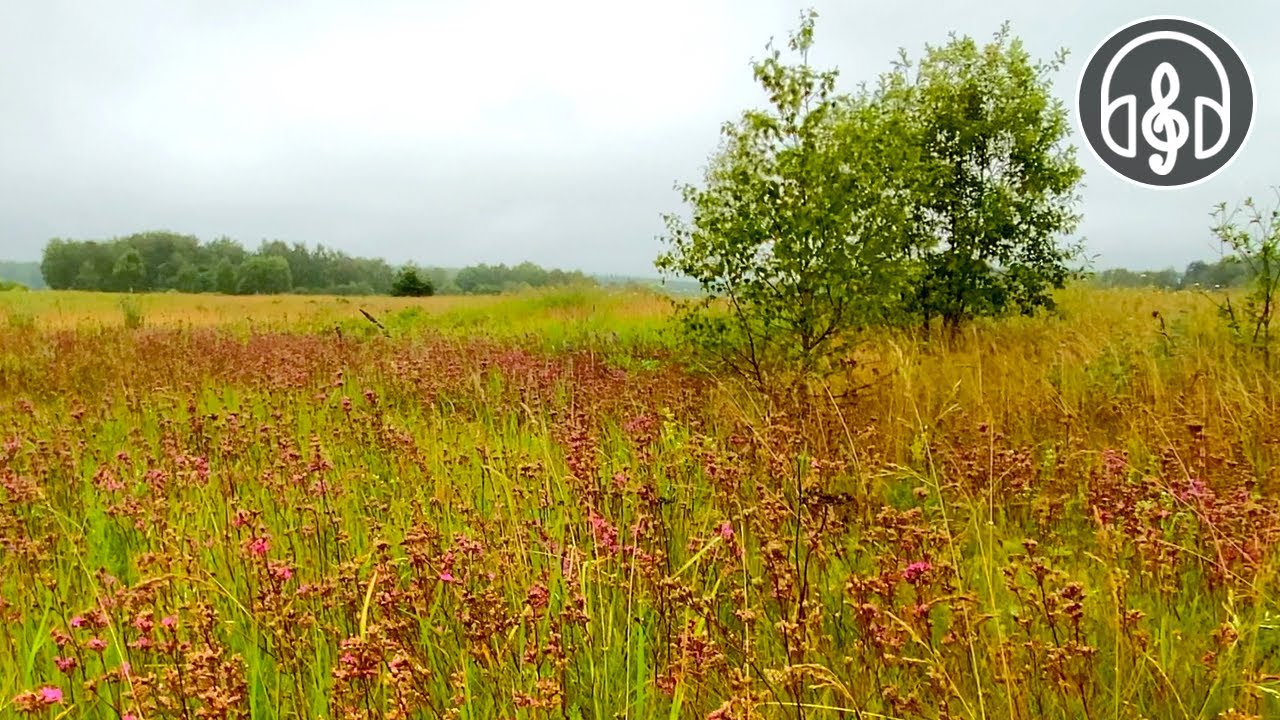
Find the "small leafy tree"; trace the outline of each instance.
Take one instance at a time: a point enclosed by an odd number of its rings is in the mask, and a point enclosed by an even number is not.
[[[416,268],[409,266],[400,270],[392,286],[391,292],[394,297],[426,297],[434,294],[434,288],[430,280],[420,277]]]
[[[706,297],[683,306],[684,327],[697,346],[707,350],[709,359],[735,370],[763,388],[781,370],[819,371],[837,351],[851,329],[890,318],[910,279],[906,267],[914,240],[901,197],[901,179],[910,172],[912,158],[892,108],[871,102],[868,93],[840,94],[835,91],[836,71],[817,71],[808,64],[816,14],[805,12],[788,45],[800,62],[787,65],[776,48],[754,66],[754,75],[769,97],[770,108],[745,112],[738,121],[723,126],[721,146],[707,167],[702,185],[681,188],[691,216],[665,215],[668,250],[655,262],[663,274],[693,278],[701,285]]]
[[[279,294],[289,292],[292,288],[292,278],[289,264],[285,257],[254,255],[244,261],[238,270],[237,291],[241,294]]]
[[[1239,304],[1233,303],[1229,294],[1225,293],[1219,306],[1221,314],[1237,339],[1257,348],[1269,357],[1270,341],[1270,326],[1280,301],[1280,194],[1275,205],[1271,210],[1262,210],[1251,197],[1230,211],[1224,202],[1214,209],[1212,232],[1228,253],[1247,268],[1247,293]]]
[[[1084,172],[1075,161],[1075,148],[1066,143],[1070,130],[1066,106],[1052,94],[1051,75],[1065,63],[1065,50],[1048,62],[1034,61],[1005,24],[985,46],[968,37],[953,36],[944,46],[929,46],[917,66],[903,55],[882,86],[881,100],[907,108],[912,144],[921,151],[921,164],[908,177],[922,231],[933,239],[912,298],[913,310],[926,321],[939,317],[953,329],[969,317],[1053,307],[1052,292],[1073,276],[1072,262],[1079,257],[1080,246],[1059,242],[1079,223],[1077,189]]]

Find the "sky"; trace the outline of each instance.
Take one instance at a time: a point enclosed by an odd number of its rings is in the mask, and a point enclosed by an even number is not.
[[[782,43],[805,7],[818,10],[813,65],[839,68],[842,89],[876,78],[904,48],[913,56],[953,31],[983,40],[1006,20],[1035,56],[1046,58],[1062,46],[1072,53],[1054,88],[1074,112],[1076,81],[1089,52],[1115,28],[1151,14],[1175,14],[1205,22],[1231,39],[1251,69],[1258,99],[1252,135],[1233,164],[1209,181],[1185,190],[1159,191],[1132,186],[1109,173],[1077,138],[1084,177],[1081,235],[1097,267],[1158,268],[1216,256],[1208,224],[1215,203],[1269,197],[1280,176],[1272,161],[1280,155],[1280,53],[1273,52],[1280,9],[1264,1],[1036,3],[1006,0],[915,2],[704,0],[401,2],[392,1],[267,3],[245,0],[6,1],[0,8],[0,259],[36,260],[49,237],[109,238],[147,229],[168,229],[210,239],[225,234],[253,247],[266,238],[326,245],[354,254],[443,266],[525,261],[598,273],[654,276],[664,213],[682,210],[675,183],[697,181],[718,140],[720,124],[766,102],[749,69],[772,37]]]

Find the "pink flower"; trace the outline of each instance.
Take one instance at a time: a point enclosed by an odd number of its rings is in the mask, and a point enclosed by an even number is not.
[[[72,618],[69,622],[70,626],[74,628],[82,627],[85,623],[85,620],[82,616],[78,615]]]
[[[271,574],[278,580],[283,581],[288,581],[293,577],[294,573],[293,569],[289,565],[282,563],[271,563]]]
[[[903,579],[910,583],[914,583],[921,579],[923,575],[932,569],[932,564],[927,561],[917,561],[909,565],[902,573]]]
[[[448,569],[439,573],[439,579],[443,582],[448,583],[452,583],[456,582],[456,578]]]
[[[63,698],[63,693],[61,689],[55,687],[47,686],[39,689],[39,697],[42,703],[46,705],[53,705],[62,702]]]
[[[59,671],[66,673],[74,669],[79,665],[75,657],[55,657],[54,662]]]
[[[588,517],[596,543],[603,548],[608,554],[615,554],[621,550],[616,529],[611,525],[604,518],[592,511]]]
[[[526,603],[535,610],[538,610],[547,607],[549,603],[549,593],[547,588],[541,583],[537,583],[529,588]]]
[[[718,532],[722,539],[727,541],[733,539],[734,535],[734,531],[732,523],[727,520],[718,527]]]
[[[269,536],[262,536],[253,538],[248,544],[248,549],[251,554],[258,556],[262,556],[266,555],[270,548],[270,541]]]
[[[121,718],[121,720],[138,720],[138,718],[135,714],[131,713],[125,713]]]
[[[107,648],[107,643],[99,637],[93,637],[87,641],[86,645],[89,649],[100,653]]]
[[[175,615],[171,615],[163,618],[161,622],[162,626],[167,629],[171,629],[177,624],[177,619]]]

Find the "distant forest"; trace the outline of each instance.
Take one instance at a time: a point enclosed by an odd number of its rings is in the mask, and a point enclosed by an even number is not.
[[[272,293],[369,295],[390,294],[401,269],[379,259],[356,258],[320,245],[313,249],[301,244],[267,241],[254,252],[225,237],[203,244],[195,237],[166,232],[146,232],[104,242],[55,239],[47,244],[42,262],[0,261],[0,288],[13,283],[32,289],[44,288],[134,292],[152,291],[213,292],[228,294]],[[598,282],[578,271],[549,270],[528,262],[512,266],[482,264],[459,269],[413,266],[421,278],[430,282],[436,294],[492,294],[522,288]],[[1119,268],[1090,272],[1087,281],[1094,286],[1114,288],[1212,289],[1243,286],[1253,275],[1247,265],[1232,255],[1214,262],[1194,261],[1180,271],[1174,268],[1142,271]],[[696,287],[669,280],[665,291],[696,293]],[[601,280],[605,284],[636,282],[634,278],[611,276]]]
[[[391,295],[401,272],[410,268],[438,294],[494,294],[514,289],[595,282],[579,271],[549,270],[528,262],[512,266],[482,264],[455,270],[437,267],[393,266],[384,260],[354,257],[324,246],[310,247],[300,243],[265,241],[253,251],[226,237],[203,243],[197,237],[155,230],[104,241],[53,239],[45,246],[41,263],[0,265],[0,279],[8,279],[9,268],[15,269],[13,280],[35,288],[28,268],[35,266],[38,276],[48,288],[122,292],[154,292],[171,290],[189,293]]]
[[[1150,271],[1137,271],[1125,269],[1110,269],[1091,273],[1090,280],[1093,284],[1103,287],[1124,288],[1153,287],[1167,289],[1207,289],[1241,287],[1253,278],[1253,272],[1247,264],[1234,255],[1228,255],[1215,262],[1193,261],[1182,272],[1172,268]]]

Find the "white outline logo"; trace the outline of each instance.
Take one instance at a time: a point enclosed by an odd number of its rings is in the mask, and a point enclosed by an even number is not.
[[[1190,19],[1172,16],[1153,16],[1130,23],[1112,33],[1090,54],[1077,82],[1077,100],[1082,104],[1077,114],[1081,130],[1096,157],[1116,175],[1140,186],[1164,189],[1189,187],[1209,179],[1228,166],[1247,141],[1256,109],[1251,72],[1230,41],[1209,27]],[[1244,119],[1245,135],[1224,161],[1201,176],[1179,183],[1160,184],[1129,176],[1134,166],[1109,159],[1085,125],[1095,117],[1086,118],[1084,87],[1085,78],[1103,59],[1098,55],[1107,44],[1133,28],[1154,21],[1172,21],[1188,24],[1216,38],[1234,54],[1234,64],[1243,68],[1250,98],[1249,117]],[[1155,29],[1133,38],[1111,54],[1097,90],[1099,114],[1094,125],[1102,144],[1117,158],[1132,160],[1139,156],[1139,133],[1149,153],[1145,158],[1147,168],[1157,177],[1168,177],[1187,156],[1178,153],[1190,141],[1192,145],[1191,158],[1197,161],[1209,160],[1219,155],[1232,139],[1232,83],[1227,64],[1202,38],[1179,30]],[[1150,77],[1150,107],[1138,117],[1139,96],[1132,91],[1112,99],[1112,85],[1118,69],[1135,49],[1160,40],[1171,40],[1193,49],[1208,63],[1217,81],[1217,88],[1193,87],[1192,120],[1174,106],[1183,89],[1176,58],[1167,58],[1156,66]],[[1210,112],[1221,127],[1217,137],[1210,145],[1205,121]],[[1123,113],[1123,138],[1119,142],[1113,135],[1112,121],[1117,113]]]

